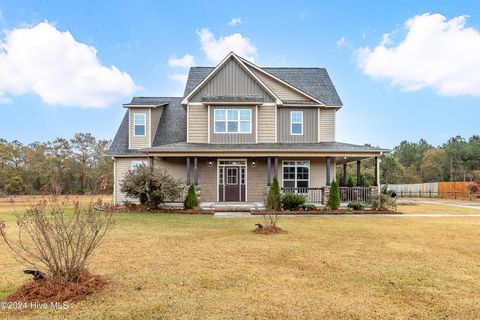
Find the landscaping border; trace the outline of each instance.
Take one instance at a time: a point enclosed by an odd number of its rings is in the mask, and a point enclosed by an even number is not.
[[[321,209],[317,210],[294,210],[296,211],[284,210],[279,211],[271,210],[251,210],[251,215],[267,215],[271,214],[284,215],[323,215],[321,214],[328,215],[367,215],[376,214],[380,215],[385,214],[402,214],[401,212],[386,210],[381,211],[377,210],[341,210],[343,209],[336,210]]]

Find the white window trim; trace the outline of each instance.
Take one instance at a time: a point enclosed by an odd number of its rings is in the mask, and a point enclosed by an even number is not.
[[[303,111],[290,111],[290,135],[303,135],[304,121],[304,116]],[[302,117],[302,121],[300,122],[296,121],[295,123],[292,118],[294,113],[301,113]],[[293,124],[301,124],[301,133],[293,133]]]
[[[148,161],[146,160],[132,160],[131,162],[130,169],[132,170],[136,169],[139,165],[147,165],[148,163]]]
[[[286,161],[282,161],[282,169],[281,173],[282,177],[282,188],[291,188],[293,187],[285,187],[284,184],[285,181],[294,181],[295,186],[293,188],[298,189],[297,182],[298,181],[308,181],[308,187],[306,188],[311,188],[310,180],[311,174],[311,166],[310,161],[306,160],[284,160]],[[308,180],[304,179],[297,180],[297,168],[299,167],[308,167]],[[284,179],[284,172],[283,168],[285,167],[294,167],[295,169],[295,178],[293,179]],[[299,162],[304,162],[308,164],[306,165],[298,165]],[[285,164],[288,162],[292,162],[296,163],[292,165],[290,164]]]
[[[147,134],[146,118],[147,118],[145,113],[143,112],[133,112],[133,135],[136,137],[145,137]],[[144,125],[144,134],[142,135],[137,135],[135,131],[135,127],[137,126],[135,116],[138,115],[143,116],[144,122],[143,127]],[[139,126],[142,124],[138,124]]]
[[[242,108],[236,109],[227,109],[215,108],[214,111],[214,119],[213,123],[214,129],[214,134],[252,134],[252,109],[246,109]],[[228,118],[228,111],[232,111],[233,110],[237,111],[238,115],[238,121],[237,119],[238,128],[239,132],[228,132],[228,122],[236,122],[234,121],[229,121]],[[240,123],[243,122],[248,122],[245,120],[240,120],[240,110],[247,110],[249,113],[250,130],[247,132],[240,132]],[[216,117],[216,113],[217,109],[219,111],[225,111],[225,121],[221,120],[218,121],[221,122],[225,122],[225,132],[218,132],[216,129],[216,124],[217,120]]]

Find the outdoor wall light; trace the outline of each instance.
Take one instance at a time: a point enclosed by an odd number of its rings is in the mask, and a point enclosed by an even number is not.
[[[212,161],[209,161],[208,165],[210,166],[208,167],[212,167],[213,165]]]
[[[256,164],[254,159],[252,162],[252,167],[255,167]]]

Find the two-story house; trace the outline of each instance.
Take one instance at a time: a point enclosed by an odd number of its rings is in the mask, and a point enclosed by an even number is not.
[[[260,67],[240,57],[233,52],[215,67],[191,67],[183,97],[134,97],[131,102],[123,105],[127,110],[109,151],[114,160],[114,200],[116,204],[129,199],[120,190],[120,184],[126,171],[140,163],[144,163],[167,169],[169,173],[187,184],[195,183],[201,202],[263,202],[273,176],[277,176],[281,187],[289,191],[305,193],[310,202],[320,202],[320,192],[329,186],[336,173],[336,167],[342,164],[345,171],[347,163],[356,163],[358,176],[360,172],[360,160],[375,159],[378,185],[378,158],[390,150],[337,142],[335,138],[336,112],[342,107],[342,103],[325,68],[276,68]]]

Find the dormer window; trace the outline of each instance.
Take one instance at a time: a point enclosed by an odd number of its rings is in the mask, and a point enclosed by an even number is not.
[[[134,136],[145,136],[146,134],[146,114],[144,113],[134,113]]]
[[[290,134],[293,135],[303,135],[303,111],[291,111],[290,114]]]
[[[252,109],[215,109],[214,114],[214,134],[231,133],[235,133],[250,134],[252,131]]]

